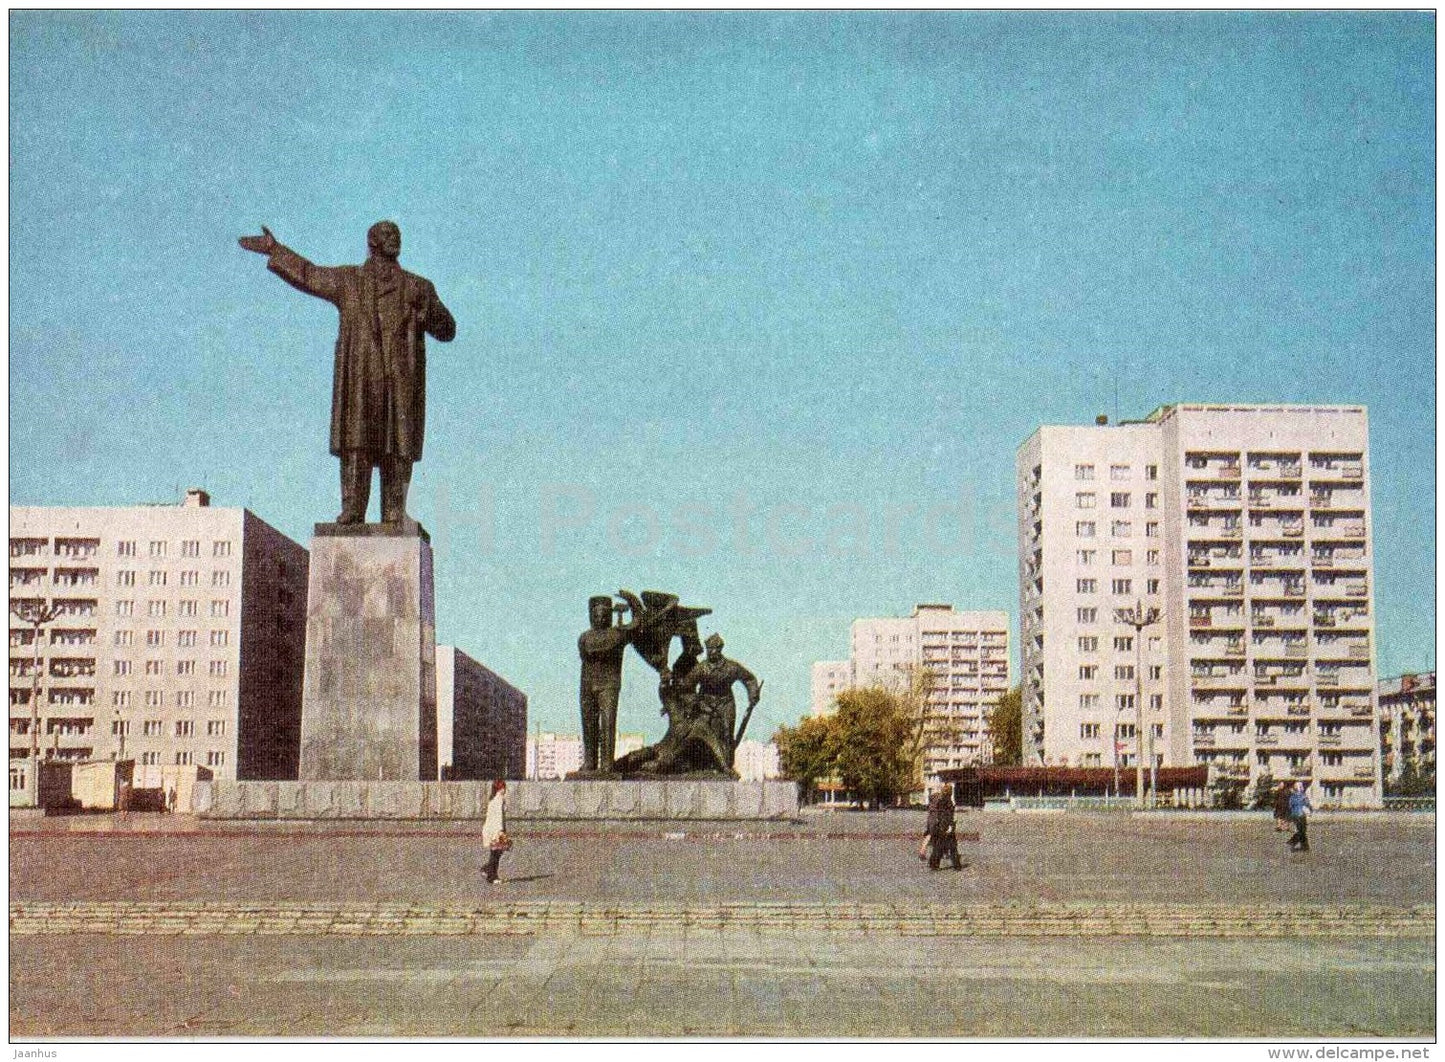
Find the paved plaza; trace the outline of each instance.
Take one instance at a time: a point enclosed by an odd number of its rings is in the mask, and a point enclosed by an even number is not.
[[[1320,815],[1311,829],[1314,852],[1292,855],[1264,817],[1102,814],[967,814],[964,871],[929,873],[915,857],[920,813],[808,814],[794,824],[522,824],[497,888],[480,881],[481,847],[476,823],[213,823],[159,816],[42,819],[12,815],[10,852],[11,1030],[12,1037],[513,1036],[1434,1037],[1434,816]]]

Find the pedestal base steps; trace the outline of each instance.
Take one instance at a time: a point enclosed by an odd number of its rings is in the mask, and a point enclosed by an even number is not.
[[[685,780],[675,781],[509,781],[506,813],[514,820],[656,820],[681,821],[789,819],[798,815],[797,785],[790,781],[753,782]],[[203,819],[482,819],[490,782],[326,781],[219,781],[197,784],[194,809]]]

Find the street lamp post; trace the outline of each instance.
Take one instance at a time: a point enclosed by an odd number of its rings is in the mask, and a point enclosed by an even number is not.
[[[30,760],[27,782],[27,794],[33,806],[39,806],[39,774],[40,766],[39,743],[39,699],[41,664],[40,635],[42,627],[54,621],[62,612],[57,606],[22,602],[11,606],[11,613],[25,623],[30,625],[32,630],[32,676],[30,733],[31,737]]]
[[[1159,608],[1151,607],[1146,610],[1138,599],[1133,608],[1119,608],[1115,610],[1116,622],[1133,627],[1135,634],[1136,664],[1135,684],[1136,688],[1136,805],[1142,808],[1144,804],[1144,780],[1145,726],[1143,706],[1142,635],[1143,629],[1158,622],[1161,614]],[[1148,753],[1150,776],[1150,796],[1152,801],[1157,781],[1154,761],[1152,723],[1148,735]]]

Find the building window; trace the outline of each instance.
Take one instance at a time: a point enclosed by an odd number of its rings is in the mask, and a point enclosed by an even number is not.
[[[176,708],[191,708],[194,704],[194,691],[179,691],[176,695]]]
[[[218,588],[229,587],[230,583],[230,571],[217,570],[212,572],[212,588]]]
[[[1161,647],[1162,641],[1160,636],[1151,636],[1147,639],[1146,646],[1147,651],[1152,654],[1160,651]]]
[[[231,542],[222,540],[217,540],[213,542],[213,557],[229,557],[231,554]]]
[[[1096,693],[1083,693],[1079,695],[1079,706],[1080,710],[1084,711],[1097,710],[1099,703],[1099,695]]]
[[[229,600],[213,600],[211,603],[210,615],[214,618],[223,618],[229,615]]]
[[[1114,464],[1110,466],[1110,478],[1114,481],[1128,481],[1131,477],[1131,466],[1124,464]]]
[[[133,615],[134,602],[129,600],[118,600],[116,603],[116,615],[120,617],[129,617]]]
[[[116,676],[128,676],[131,672],[131,662],[127,660],[115,660],[113,663],[113,674]]]
[[[209,674],[213,677],[224,677],[227,673],[227,662],[223,660],[210,661],[209,670]]]
[[[130,691],[114,691],[112,698],[113,707],[122,708],[130,706]]]
[[[1115,726],[1116,737],[1123,739],[1134,738],[1137,734],[1137,728],[1136,724],[1130,723],[1120,723]]]
[[[1134,640],[1133,636],[1115,636],[1113,640],[1113,647],[1116,652],[1128,652],[1133,650],[1134,646]]]
[[[1090,681],[1097,679],[1098,665],[1080,665],[1078,671],[1079,680]]]
[[[143,724],[143,734],[148,737],[159,737],[163,732],[163,725],[161,720],[146,720]]]
[[[135,571],[131,570],[121,570],[117,572],[117,586],[122,587],[131,587],[135,586]]]
[[[132,640],[133,632],[129,630],[119,630],[114,633],[114,645],[118,647],[128,647],[132,645]]]
[[[196,646],[197,642],[197,631],[193,630],[183,630],[178,632],[177,637],[177,646],[181,648],[192,648]]]
[[[223,690],[213,690],[208,693],[208,706],[212,708],[218,708],[225,707],[227,703],[227,691]]]
[[[1098,636],[1081,636],[1078,640],[1078,648],[1080,652],[1095,652],[1098,648]]]
[[[1157,509],[1158,494],[1153,492],[1145,493],[1145,505],[1146,509]]]
[[[207,766],[216,767],[224,765],[225,759],[225,753],[222,751],[209,751],[207,754]]]
[[[1145,466],[1145,478],[1150,481],[1157,480],[1158,476],[1158,465],[1150,464]]]
[[[121,541],[117,542],[117,557],[134,557],[137,555],[136,542],[132,541]]]
[[[1151,578],[1146,581],[1146,594],[1158,594],[1160,591],[1160,580],[1157,578]]]
[[[1077,563],[1081,566],[1087,566],[1093,564],[1097,551],[1092,549],[1077,550]]]
[[[1111,508],[1127,508],[1130,503],[1130,494],[1127,492],[1111,492]]]
[[[160,765],[160,751],[145,751],[141,753],[141,763],[144,765]]]
[[[150,690],[145,692],[145,706],[149,708],[159,708],[164,706],[164,696],[163,691]]]
[[[1083,625],[1093,624],[1097,622],[1097,608],[1091,607],[1076,609],[1076,622]]]
[[[1112,580],[1112,592],[1117,595],[1126,595],[1132,593],[1132,580],[1127,578],[1117,578]]]
[[[187,587],[194,587],[198,586],[198,582],[199,572],[194,570],[180,572],[180,586],[184,588]]]
[[[165,636],[164,630],[153,629],[146,631],[146,644],[148,648],[158,648],[164,646]]]
[[[162,675],[163,671],[163,665],[161,661],[157,660],[147,660],[145,663],[145,675],[154,677]]]
[[[1097,739],[1100,735],[1100,723],[1082,723],[1080,726],[1080,739]]]
[[[1162,665],[1150,665],[1147,672],[1148,678],[1152,681],[1162,681]]]
[[[149,544],[149,556],[155,558],[162,558],[166,556],[166,542],[162,541],[151,541]]]
[[[1090,521],[1080,521],[1076,523],[1076,537],[1091,538],[1095,537],[1096,531],[1096,526],[1094,522]]]
[[[1112,551],[1112,563],[1117,566],[1128,566],[1132,565],[1132,550],[1125,549]]]
[[[1111,527],[1111,534],[1115,537],[1130,537],[1132,534],[1132,523],[1129,521],[1117,520],[1112,522]]]
[[[167,586],[167,573],[163,570],[150,570],[148,577],[148,585],[153,586]]]
[[[200,553],[200,544],[199,540],[184,540],[181,544],[181,555],[184,557],[199,557]]]
[[[174,725],[174,735],[177,737],[189,737],[194,735],[194,722],[190,720],[177,720]]]
[[[181,600],[178,604],[178,615],[182,617],[195,617],[197,614],[197,602],[194,600]]]
[[[211,720],[207,722],[207,736],[213,737],[224,736],[226,731],[226,720]]]
[[[1159,537],[1159,524],[1155,521],[1146,522],[1146,537],[1153,538]]]
[[[164,600],[153,599],[148,601],[148,605],[147,616],[154,618],[162,618],[166,616],[167,612],[167,602]]]
[[[177,662],[177,676],[184,677],[194,676],[195,672],[195,660],[182,660]]]
[[[1081,509],[1091,509],[1095,507],[1096,495],[1092,492],[1078,492],[1076,495],[1076,508]]]
[[[210,633],[210,645],[213,647],[225,647],[228,643],[228,631],[224,630],[212,630]]]
[[[1074,469],[1075,480],[1089,481],[1094,479],[1094,466],[1091,464],[1075,464]]]
[[[1163,709],[1163,694],[1151,694],[1149,697],[1149,707],[1151,711],[1159,711]]]
[[[1116,665],[1114,669],[1114,676],[1115,680],[1124,681],[1132,681],[1135,677],[1135,669],[1133,665]]]
[[[1090,578],[1081,578],[1076,581],[1076,591],[1081,594],[1090,594],[1097,592],[1097,580]]]
[[[176,765],[190,765],[193,761],[193,754],[189,751],[177,751],[174,756],[174,761]]]

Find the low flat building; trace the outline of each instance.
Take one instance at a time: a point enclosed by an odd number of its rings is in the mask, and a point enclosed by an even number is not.
[[[781,778],[778,747],[772,742],[764,743],[751,739],[745,739],[739,743],[735,752],[733,767],[742,781],[760,781]]]

